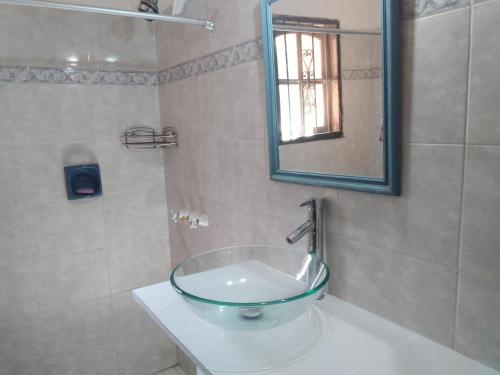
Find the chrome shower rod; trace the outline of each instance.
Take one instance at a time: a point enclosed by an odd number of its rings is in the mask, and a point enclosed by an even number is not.
[[[361,35],[381,35],[380,31],[359,30],[345,29],[323,28],[317,27],[313,27],[297,26],[291,25],[273,24],[273,31],[290,32],[314,33],[329,34],[338,34]]]
[[[202,26],[209,31],[213,30],[215,26],[214,22],[207,20],[170,16],[140,12],[109,8],[108,8],[61,3],[39,0],[0,0],[0,4],[27,6],[46,8],[93,13],[110,15],[128,17],[165,22],[170,22],[197,25]]]

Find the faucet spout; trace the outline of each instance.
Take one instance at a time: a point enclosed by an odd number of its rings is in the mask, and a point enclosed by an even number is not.
[[[308,248],[308,253],[317,255],[323,261],[323,230],[322,207],[322,203],[320,199],[315,199],[313,198],[301,204],[300,207],[308,207],[308,216],[307,221],[290,234],[286,239],[289,244],[293,244],[295,243],[306,234],[308,234],[309,241]]]
[[[289,235],[286,239],[289,244],[293,244],[300,240],[303,236],[315,230],[316,225],[315,225],[314,221],[310,220],[307,220],[306,222],[301,225]]]
[[[323,212],[323,207],[321,199],[313,198],[301,204],[301,207],[308,207],[308,219],[290,234],[286,239],[289,244],[294,244],[307,234],[309,239],[307,252],[308,252],[307,262],[304,263],[302,274],[306,275],[305,278],[305,283],[307,290],[311,290],[317,283],[317,279],[320,269],[320,263],[325,260],[324,247],[324,235]],[[317,298],[321,299],[324,293],[320,293],[322,294]]]

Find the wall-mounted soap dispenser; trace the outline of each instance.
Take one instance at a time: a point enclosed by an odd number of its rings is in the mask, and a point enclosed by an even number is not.
[[[102,187],[101,182],[100,169],[98,164],[86,164],[82,165],[73,165],[64,167],[67,195],[69,200],[83,199],[97,197],[102,195]]]

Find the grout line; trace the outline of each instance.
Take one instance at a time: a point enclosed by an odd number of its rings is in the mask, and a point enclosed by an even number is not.
[[[500,147],[500,144],[483,144],[469,143],[465,145],[468,147],[466,148],[475,147]]]
[[[401,251],[389,249],[376,245],[367,242],[352,238],[348,236],[340,234],[328,233],[327,231],[327,235],[349,240],[349,241],[356,242],[369,246],[376,249],[391,253],[400,255],[405,257],[432,264],[437,266],[442,267],[454,272],[458,272],[458,269],[448,265],[443,264],[427,259],[401,252]]]
[[[88,252],[96,252],[100,250],[105,250],[105,245],[103,244],[102,246],[98,246],[85,248],[80,250],[62,252],[58,251],[55,252],[52,256],[59,258],[73,255],[78,254],[82,254]],[[50,258],[51,255],[46,256]]]
[[[467,144],[469,127],[469,122],[471,83],[472,54],[473,40],[473,35],[474,7],[471,5],[469,15],[469,32],[468,63],[466,76],[467,82],[467,90],[465,108],[465,124],[463,137],[464,143],[462,166],[461,200],[461,204],[459,214],[459,236],[457,260],[457,274],[456,287],[455,310],[454,324],[453,341],[453,348],[456,349],[456,336],[459,313],[460,278],[460,274],[462,266],[462,258],[463,226],[464,224],[463,219],[465,198],[464,200],[465,193],[467,148],[469,148]]]
[[[108,295],[110,296],[112,305],[114,304],[114,299],[112,298],[114,294],[113,292],[111,274],[110,267],[110,263],[109,256],[110,258],[108,242],[108,237],[106,229],[104,229],[104,246],[103,248],[106,267],[107,277]],[[104,223],[103,226],[105,226]],[[104,217],[103,220],[104,222]]]
[[[280,220],[287,223],[291,223],[292,225],[296,225],[298,221],[292,220],[291,219],[278,216],[263,212],[264,211],[256,210],[251,208],[247,208],[239,206],[236,206],[230,203],[227,203],[207,196],[202,194],[199,194],[202,198],[220,205],[248,213],[251,213],[267,217],[273,219]]]
[[[177,373],[178,373],[177,369],[179,366],[179,364],[176,364],[176,365],[161,369],[161,370],[156,371],[150,375],[158,375],[169,370],[173,370]]]
[[[21,224],[22,228],[24,249],[28,258],[28,261],[32,278],[31,280],[34,284],[32,287],[32,291],[35,299],[34,304],[36,313],[34,317],[33,316],[35,330],[34,335],[37,340],[41,342],[42,335],[41,330],[41,313],[42,311],[40,303],[40,296],[39,285],[37,275],[35,271],[35,266],[33,252],[29,245],[29,233],[24,219]],[[18,206],[22,208],[23,218],[26,216],[26,204]],[[37,349],[37,353],[43,358],[42,351],[43,350]]]
[[[408,142],[405,144],[413,146],[441,146],[448,147],[446,146],[457,147],[462,147],[465,145],[462,143],[434,143],[416,142]]]
[[[480,280],[489,282],[494,283],[500,283],[500,278],[492,276],[487,276],[478,274],[473,272],[463,270],[459,272],[462,274],[467,275],[480,279]]]
[[[153,23],[152,27],[153,35],[153,45],[155,61],[155,68],[154,72],[156,76],[156,87],[158,87],[158,78],[159,74],[158,63],[159,60],[158,55],[158,34],[159,34],[158,30],[160,26],[156,23]]]

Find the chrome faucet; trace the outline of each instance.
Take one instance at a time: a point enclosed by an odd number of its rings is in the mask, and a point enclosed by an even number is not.
[[[324,253],[324,233],[322,200],[317,198],[313,198],[303,203],[299,207],[308,207],[308,219],[288,236],[286,239],[289,244],[294,244],[307,234],[308,234],[308,253],[310,256],[306,265],[307,271],[306,283],[308,288],[314,288],[315,280],[319,270],[320,265],[319,261],[323,262],[325,260]]]
[[[308,253],[317,255],[323,261],[323,226],[322,203],[320,199],[313,198],[301,204],[300,207],[308,207],[308,218],[306,222],[301,225],[286,238],[289,244],[293,244],[302,238],[305,234],[309,235]]]

